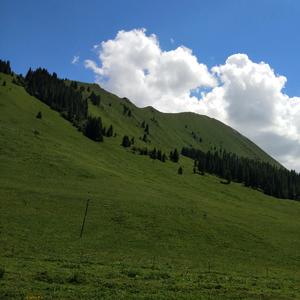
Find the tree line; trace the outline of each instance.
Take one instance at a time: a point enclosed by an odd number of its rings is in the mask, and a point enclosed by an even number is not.
[[[244,157],[240,157],[233,153],[229,153],[224,150],[204,152],[198,149],[183,147],[181,153],[181,154],[195,160],[193,172],[195,173],[199,173],[203,175],[205,172],[219,176],[226,179],[228,184],[231,180],[239,183],[243,183],[245,186],[257,189],[262,191],[266,194],[279,198],[287,199],[300,200],[300,174],[292,170],[290,171],[282,167],[278,167],[269,163]]]
[[[11,74],[12,72],[11,73],[10,61],[5,61],[0,59],[0,72],[3,73],[7,74]]]
[[[82,93],[84,89],[78,89],[77,82],[73,82],[69,85],[66,84],[64,80],[58,78],[56,73],[51,74],[45,69],[39,68],[34,71],[30,69],[26,74],[24,86],[28,93],[37,98],[48,105],[53,109],[59,112],[63,117],[69,121],[81,131],[89,138],[95,141],[102,142],[104,136],[109,137],[114,135],[113,127],[111,124],[108,129],[102,125],[102,121],[100,117],[95,117],[88,115],[88,105],[87,100],[83,97]],[[101,97],[92,92],[89,97],[94,105],[100,105],[100,98]]]

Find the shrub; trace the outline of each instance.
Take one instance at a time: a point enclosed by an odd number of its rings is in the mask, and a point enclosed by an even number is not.
[[[1,280],[4,276],[5,272],[5,268],[4,267],[0,267],[0,278]]]
[[[80,284],[85,282],[85,275],[83,273],[75,272],[75,274],[74,272],[68,280],[69,283],[76,284]]]

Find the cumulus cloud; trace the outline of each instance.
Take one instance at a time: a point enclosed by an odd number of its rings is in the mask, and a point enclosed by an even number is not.
[[[173,107],[175,111],[179,111],[185,108],[185,104],[183,100],[189,100],[191,90],[201,87],[212,87],[216,86],[216,80],[204,64],[199,63],[197,59],[193,54],[191,50],[183,46],[181,46],[171,51],[162,51],[156,36],[152,35],[147,36],[144,29],[127,31],[119,31],[115,39],[102,42],[99,48],[99,57],[101,64],[99,67],[94,61],[88,60],[85,61],[85,66],[93,71],[97,76],[97,81],[105,88],[121,96],[125,96],[134,101],[138,106],[153,105],[164,111],[170,110],[170,101],[174,103]],[[198,99],[196,97],[192,97],[194,101]]]
[[[224,65],[216,66],[212,68],[212,72],[218,77],[221,83],[222,95],[221,103],[216,97],[212,97],[209,93],[204,97],[204,101],[211,102],[211,106],[220,105],[226,109],[221,120],[237,129],[253,140],[288,167],[300,169],[300,153],[299,149],[300,143],[300,98],[296,97],[291,98],[282,92],[287,80],[284,76],[277,75],[274,71],[268,64],[263,62],[258,63],[252,62],[246,54],[234,54],[227,59]]]
[[[138,106],[146,106],[150,105],[164,112],[170,112],[191,111],[216,118],[235,128],[253,140],[289,168],[295,168],[300,171],[300,141],[300,98],[296,97],[291,98],[282,92],[287,80],[284,76],[277,75],[267,63],[261,62],[257,63],[252,61],[246,54],[235,54],[229,57],[224,64],[218,65],[209,70],[205,64],[199,62],[191,49],[181,46],[169,51],[163,51],[160,47],[158,39],[154,34],[148,36],[145,29],[136,29],[129,31],[119,31],[114,39],[103,42],[95,48],[98,52],[99,64],[91,60],[85,60],[85,66],[93,71],[96,76],[96,80],[101,86],[122,97],[126,96]]]
[[[79,62],[79,58],[81,57],[77,56],[73,56],[73,58],[71,62],[73,64],[78,64]]]

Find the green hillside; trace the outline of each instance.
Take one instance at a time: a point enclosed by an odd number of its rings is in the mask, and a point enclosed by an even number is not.
[[[185,145],[192,145],[204,150],[220,146],[237,154],[276,163],[265,153],[243,136],[216,120],[190,113],[174,114],[163,114],[151,108],[139,109],[129,102],[106,92],[93,84],[89,87],[102,95],[100,108],[90,104],[89,109],[92,114],[100,115],[105,126],[113,125],[118,136],[105,139],[104,143],[96,143],[87,138],[56,112],[11,82],[12,77],[0,73],[0,299],[231,299],[300,299],[300,209],[299,202],[277,199],[235,183],[228,185],[220,184],[220,179],[211,175],[200,176],[192,173],[193,160],[181,157],[179,163],[169,162],[165,163],[132,153],[119,145],[124,134],[134,136],[137,144],[145,144],[139,140],[143,133],[140,123],[145,120],[150,126],[150,147],[160,147],[166,151]],[[89,197],[90,201],[83,237],[79,237],[86,201]],[[132,117],[123,115],[123,102],[132,110]],[[183,176],[176,174],[180,164],[183,168]],[[38,111],[42,111],[42,119],[36,119]]]
[[[104,90],[97,85],[83,84],[82,82],[79,86],[85,86],[85,95],[87,98],[91,92],[87,92],[87,86],[92,91],[101,96],[101,103],[100,107],[93,105],[89,106],[90,113],[96,116],[100,115],[105,125],[112,123],[121,136],[128,134],[135,137],[137,142],[139,137],[143,137],[143,130],[140,126],[143,121],[149,124],[150,132],[150,142],[146,146],[151,147],[156,146],[168,151],[176,146],[180,149],[184,146],[193,146],[204,151],[207,151],[215,147],[225,149],[229,152],[237,153],[241,156],[258,159],[275,164],[279,164],[248,139],[240,134],[236,131],[222,123],[206,116],[193,113],[162,113],[151,107],[142,108],[138,108],[127,99],[122,99]],[[131,118],[123,114],[123,106],[125,105],[130,109],[132,114]],[[142,142],[139,145],[143,146],[146,144]],[[198,141],[201,137],[202,141]]]

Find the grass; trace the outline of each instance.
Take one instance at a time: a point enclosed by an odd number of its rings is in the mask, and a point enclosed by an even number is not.
[[[45,299],[300,299],[300,293],[300,207],[298,202],[276,199],[234,183],[227,185],[220,184],[220,179],[210,175],[201,176],[192,174],[192,161],[182,157],[178,165],[170,162],[163,163],[132,153],[119,146],[124,133],[133,134],[137,140],[141,130],[136,123],[143,119],[151,118],[151,109],[133,109],[135,120],[122,116],[122,108],[115,96],[103,97],[101,108],[91,107],[93,114],[101,114],[105,124],[113,123],[118,135],[99,144],[88,140],[57,113],[26,93],[22,88],[12,84],[10,77],[0,74],[0,266],[5,272],[0,279],[0,299],[30,299],[30,297]],[[161,128],[170,129],[165,140],[150,126],[152,137],[151,147],[156,144],[167,150],[175,146],[179,147],[189,135],[182,128],[182,122],[193,120],[187,126],[197,126],[196,116],[180,115],[176,122],[176,115],[165,115],[154,111]],[[230,139],[223,131],[222,140],[233,141],[231,147],[248,153],[266,155],[242,137],[231,131]],[[204,135],[207,129],[201,127],[203,140],[201,147],[208,147],[219,135],[214,135],[213,119],[200,118],[203,126],[208,123],[210,134]],[[83,237],[79,238],[87,198],[90,202]],[[183,166],[183,176],[177,175],[179,165]],[[42,111],[42,119],[36,119],[36,113]],[[4,88],[1,84],[3,79],[8,83]]]

